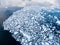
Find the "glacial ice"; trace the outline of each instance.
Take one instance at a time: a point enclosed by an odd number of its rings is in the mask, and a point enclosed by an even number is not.
[[[60,30],[60,24],[59,26],[60,22],[60,8],[56,7],[42,7],[38,5],[34,6],[35,5],[31,6],[27,6],[22,9],[15,12],[14,12],[12,16],[10,16],[7,20],[3,22],[4,30],[8,30],[11,34],[12,32],[12,36],[18,41],[21,42],[22,45],[60,45],[60,32],[59,34]]]

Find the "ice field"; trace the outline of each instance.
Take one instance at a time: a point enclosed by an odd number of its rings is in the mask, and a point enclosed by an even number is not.
[[[24,8],[13,13],[13,15],[8,18],[8,19],[3,22],[4,30],[8,30],[11,34],[12,32],[12,35],[16,40],[17,41],[21,42],[22,45],[60,45],[60,7],[58,6],[47,7],[45,6],[41,6],[37,4],[38,5],[33,5],[25,6]]]

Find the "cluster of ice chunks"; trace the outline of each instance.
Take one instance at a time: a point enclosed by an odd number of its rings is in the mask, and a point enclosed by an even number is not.
[[[12,33],[12,35],[17,41],[21,42],[22,45],[60,45],[60,8],[56,7],[58,8],[54,7],[47,7],[33,6],[27,6],[22,9],[13,13],[13,15],[8,18],[5,22],[3,22],[4,29],[7,30]]]

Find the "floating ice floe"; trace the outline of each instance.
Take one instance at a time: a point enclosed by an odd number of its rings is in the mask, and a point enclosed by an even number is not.
[[[57,24],[60,24],[60,21],[58,21],[60,18],[60,8],[56,7],[42,7],[39,5],[29,5],[31,6],[27,6],[20,10],[13,13],[13,15],[9,17],[6,21],[3,22],[4,30],[8,30],[11,34],[12,32],[12,36],[18,41],[21,42],[22,45],[60,45],[60,32],[59,34],[60,28],[59,29],[60,26]]]

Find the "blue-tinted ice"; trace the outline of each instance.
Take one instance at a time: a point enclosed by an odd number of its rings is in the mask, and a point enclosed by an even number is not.
[[[20,10],[13,13],[13,15],[8,18],[5,22],[3,22],[4,29],[7,30],[12,33],[12,35],[17,41],[21,42],[22,45],[60,45],[60,8],[58,7],[42,7],[38,5],[34,6],[35,5],[31,6],[27,6]]]

